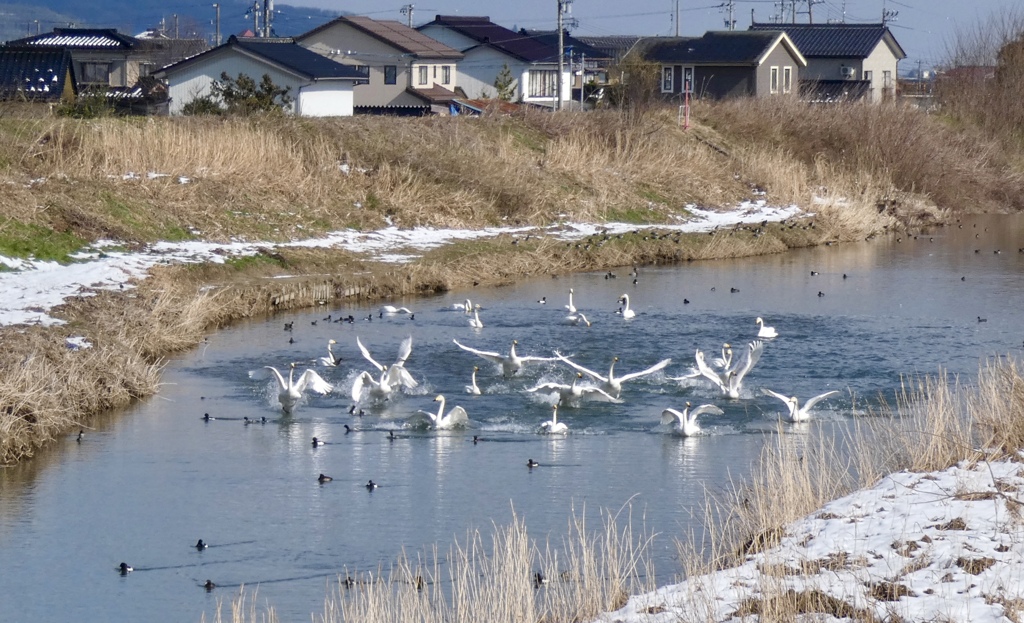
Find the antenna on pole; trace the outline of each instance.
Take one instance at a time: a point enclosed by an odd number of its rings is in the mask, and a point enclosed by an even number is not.
[[[728,11],[728,17],[725,21],[725,27],[731,31],[735,30],[736,20],[734,16],[735,6],[735,0],[727,0],[718,6],[719,9],[724,12]]]
[[[400,14],[407,16],[407,23],[408,27],[412,27],[413,20],[414,4],[407,4],[402,6],[400,10]]]

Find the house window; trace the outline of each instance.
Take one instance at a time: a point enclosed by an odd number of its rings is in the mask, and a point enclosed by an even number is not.
[[[451,66],[442,66],[442,84],[450,84],[451,80]]]
[[[770,69],[770,94],[777,94],[779,91],[779,68],[773,65]]]
[[[98,83],[109,84],[110,64],[108,63],[87,62],[82,64],[82,81],[86,83]]]
[[[869,70],[865,70],[863,73],[863,78],[865,81],[869,81],[869,82],[873,80],[873,72]]]
[[[436,82],[437,77],[437,65],[433,66],[433,78]]]
[[[140,78],[150,76],[152,72],[156,69],[155,63],[140,62],[138,66],[138,74]]]
[[[397,84],[397,66],[384,66],[384,84],[389,85],[393,85]]]
[[[418,71],[418,85],[426,85],[428,82],[428,66],[419,66]]]
[[[673,92],[674,84],[674,68],[671,66],[663,66],[662,70],[661,93],[669,93]]]
[[[892,71],[883,71],[883,87],[886,89],[893,89],[892,76]]]
[[[553,70],[529,70],[529,87],[528,91],[529,97],[547,98],[552,98],[556,95],[557,81],[557,71]]]
[[[783,93],[790,93],[792,90],[792,66],[785,66],[783,69]]]

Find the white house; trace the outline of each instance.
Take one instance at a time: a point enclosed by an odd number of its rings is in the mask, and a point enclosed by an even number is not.
[[[366,74],[355,68],[341,64],[300,46],[290,39],[252,39],[232,37],[222,45],[163,68],[152,74],[168,83],[169,114],[181,114],[184,105],[195,99],[210,95],[210,85],[226,72],[232,79],[243,73],[258,83],[265,74],[279,87],[288,87],[292,102],[285,108],[288,112],[302,116],[351,116],[353,112],[353,89],[355,84],[366,79]]]
[[[487,17],[473,16],[451,16],[437,15],[434,20],[419,27],[419,31],[442,43],[463,53],[465,58],[458,64],[456,84],[471,98],[497,98],[495,81],[505,65],[510,69],[514,88],[513,100],[544,106],[555,106],[557,86],[558,49],[533,37],[527,36],[495,24]],[[569,65],[565,63],[563,70],[561,101],[569,101],[571,92],[571,78]]]

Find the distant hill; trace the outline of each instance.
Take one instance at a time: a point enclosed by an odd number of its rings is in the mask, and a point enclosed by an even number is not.
[[[39,0],[33,5],[0,3],[0,41],[7,41],[51,30],[56,27],[115,28],[122,33],[135,35],[152,28],[163,28],[170,36],[175,37],[175,26],[178,38],[202,38],[212,41],[215,30],[215,10],[210,1],[199,4],[193,1],[175,0],[106,0],[102,2],[84,3],[79,0]],[[275,33],[280,36],[291,36],[300,34],[345,12],[331,11],[276,3],[273,24]],[[252,1],[221,0],[220,18],[222,38],[253,28]]]

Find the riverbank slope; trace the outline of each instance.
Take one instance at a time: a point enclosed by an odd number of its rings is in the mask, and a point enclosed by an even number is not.
[[[0,116],[0,174],[8,190],[1,199],[0,253],[14,272],[27,270],[26,259],[72,265],[104,256],[161,250],[160,241],[250,245],[244,254],[221,250],[219,260],[178,265],[169,257],[150,268],[145,280],[128,271],[117,285],[85,283],[65,304],[45,313],[61,324],[13,325],[0,329],[9,352],[0,384],[0,463],[17,462],[63,432],[88,425],[90,417],[156,391],[162,357],[200,342],[205,332],[239,318],[354,297],[371,299],[506,282],[530,275],[780,252],[795,247],[856,240],[942,222],[945,210],[1007,208],[1023,186],[1009,159],[982,140],[899,106],[850,106],[842,115],[888,129],[868,136],[844,131],[833,113],[795,104],[749,102],[699,108],[695,127],[683,131],[669,110],[639,116],[609,112],[468,119],[207,119],[81,120]],[[413,227],[492,228],[493,235],[411,254],[400,236],[390,257],[343,245],[293,244],[298,240],[321,240],[346,231],[408,231]],[[700,219],[701,210],[741,212],[766,207],[798,207],[805,217],[773,223],[768,218],[730,230],[686,234],[678,228]],[[92,348],[69,350],[68,337],[84,338]],[[604,232],[606,223],[620,223],[624,231]],[[892,148],[894,137],[901,137],[898,157]],[[571,240],[561,233],[590,231]]]

